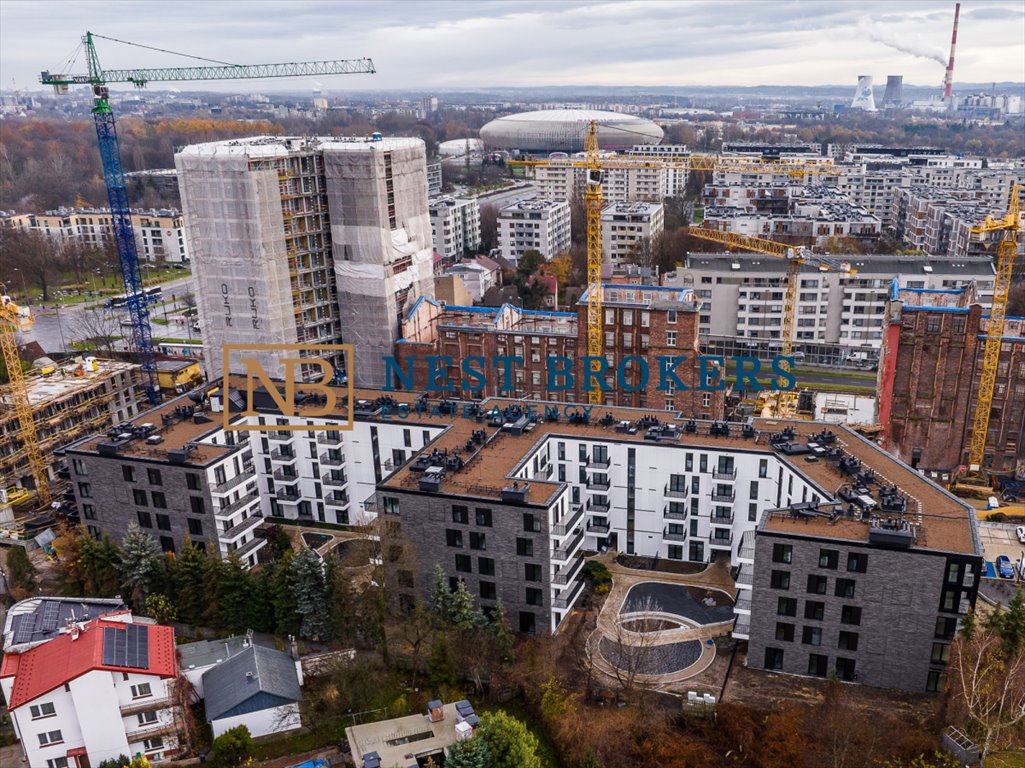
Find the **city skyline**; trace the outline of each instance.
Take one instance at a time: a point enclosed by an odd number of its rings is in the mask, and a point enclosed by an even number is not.
[[[903,0],[899,2],[739,2],[728,4],[694,0],[687,2],[496,2],[475,3],[431,2],[374,5],[300,0],[284,4],[246,1],[227,4],[177,3],[151,15],[141,3],[52,2],[45,27],[38,23],[40,4],[10,0],[0,6],[3,88],[37,89],[40,70],[62,70],[85,30],[150,46],[242,64],[371,56],[379,72],[369,77],[280,79],[278,90],[366,91],[402,88],[445,89],[482,87],[591,86],[853,85],[859,74],[872,74],[880,85],[888,74],[903,74],[906,84],[941,84],[955,5],[947,0]],[[1008,0],[968,0],[962,3],[955,82],[1025,82],[1025,41],[1020,32],[1025,15],[1019,3]],[[190,60],[101,40],[97,46],[103,67],[182,66]],[[267,82],[189,83],[183,90],[267,91]],[[81,54],[73,71],[85,71]]]

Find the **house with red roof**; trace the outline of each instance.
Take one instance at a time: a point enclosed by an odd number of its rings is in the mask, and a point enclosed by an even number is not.
[[[151,761],[159,761],[177,754],[181,712],[174,704],[173,689],[180,672],[172,627],[139,622],[128,611],[119,611],[86,621],[67,621],[50,640],[6,651],[0,668],[0,687],[30,768],[84,768],[121,755],[145,754]]]

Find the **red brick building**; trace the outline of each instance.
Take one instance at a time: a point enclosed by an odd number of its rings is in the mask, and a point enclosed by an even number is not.
[[[586,350],[587,293],[578,302],[575,313],[523,310],[508,304],[498,308],[444,306],[428,299],[420,299],[403,321],[403,337],[396,345],[396,358],[403,371],[411,370],[414,389],[426,389],[430,379],[427,356],[445,356],[453,359],[453,396],[465,399],[504,395],[542,401],[585,401],[587,389],[584,373]],[[700,380],[697,306],[692,293],[684,289],[606,283],[603,287],[603,319],[604,351],[608,366],[604,402],[608,405],[633,406],[669,410],[698,418],[723,418],[725,392],[697,390]],[[475,382],[457,373],[469,357],[482,357],[486,363],[486,383],[483,392],[475,393],[463,385]],[[506,356],[519,357],[523,362],[510,368],[512,391],[503,389],[505,375],[491,367],[493,359]],[[571,388],[561,389],[569,380],[550,373],[566,363],[551,361],[551,357],[571,359],[574,378]],[[708,370],[712,381],[717,381],[717,369]]]
[[[974,421],[988,316],[967,291],[949,292],[899,292],[890,303],[888,323],[884,336],[879,373],[879,420],[884,429],[885,447],[913,467],[929,472],[942,479],[942,475],[956,470],[967,461],[967,447]],[[1025,474],[1025,318],[1006,317],[984,460],[985,469],[998,474]]]

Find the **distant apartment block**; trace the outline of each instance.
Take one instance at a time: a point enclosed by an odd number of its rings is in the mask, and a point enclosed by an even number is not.
[[[615,167],[606,169],[602,182],[603,199],[609,203],[646,202],[661,203],[665,197],[680,193],[686,183],[686,170],[667,169],[654,161],[650,167],[627,168]],[[552,200],[582,199],[585,191],[585,169],[561,162],[556,159],[535,169],[535,184],[541,197]],[[640,151],[636,156],[640,158],[648,154]]]
[[[895,194],[893,218],[896,236],[913,247],[926,253],[954,258],[981,257],[989,259],[993,253],[993,243],[973,236],[970,230],[978,226],[986,217],[1001,218],[1006,214],[1008,192],[1003,186],[966,189],[946,189],[934,187],[915,186],[901,189]],[[1023,246],[1019,241],[1019,254],[1025,253]]]
[[[886,330],[886,309],[893,279],[916,289],[947,291],[974,285],[984,305],[992,300],[994,269],[990,260],[937,259],[918,256],[861,255],[850,257],[855,273],[807,271],[799,277],[794,346],[811,362],[836,364],[851,360],[867,360],[876,358]],[[762,354],[777,349],[782,333],[786,286],[786,260],[760,254],[739,252],[732,254],[688,254],[682,266],[664,276],[664,285],[694,290],[699,307],[699,329],[703,343],[715,340],[719,354]]]
[[[211,378],[221,375],[224,344],[354,344],[356,364],[350,374],[359,386],[384,383],[384,360],[398,336],[400,317],[419,296],[433,296],[433,244],[427,198],[424,143],[417,138],[258,137],[193,145],[175,155],[191,241],[199,256],[195,264],[199,316],[202,323],[205,365]],[[270,375],[283,375],[274,352],[253,352]],[[320,376],[319,366],[303,366],[302,377]],[[340,356],[328,356],[340,368]]]
[[[989,317],[971,290],[940,292],[913,290],[903,287],[892,292],[879,372],[879,420],[883,427],[886,448],[916,469],[944,481],[967,461],[967,445],[973,427]],[[1025,318],[1006,317],[983,464],[986,471],[1009,476],[1025,472]]]
[[[109,209],[60,209],[37,214],[0,215],[0,225],[44,234],[61,242],[75,242],[87,247],[98,248],[111,247],[114,241],[113,225]],[[131,217],[140,260],[146,263],[184,265],[190,262],[190,251],[187,239],[184,215],[173,209],[135,210]]]
[[[660,203],[617,203],[603,209],[601,216],[603,259],[608,263],[629,263],[639,243],[652,242],[664,229],[664,206]]]
[[[533,199],[518,202],[502,208],[498,215],[498,242],[501,255],[514,264],[518,264],[524,253],[531,250],[538,251],[547,262],[570,249],[570,206],[566,200],[543,199]]]
[[[455,261],[476,253],[480,248],[480,213],[477,198],[463,198],[443,197],[430,200],[429,205],[434,251],[448,261]]]
[[[428,162],[426,166],[427,182],[427,191],[429,196],[433,197],[441,194],[443,185],[442,168],[442,162]]]

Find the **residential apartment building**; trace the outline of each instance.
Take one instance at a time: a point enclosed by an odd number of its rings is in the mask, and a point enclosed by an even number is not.
[[[225,344],[354,344],[355,352],[354,380],[361,385],[383,384],[385,359],[398,335],[400,317],[419,296],[433,296],[433,243],[427,200],[425,149],[421,139],[373,137],[362,138],[257,137],[189,146],[176,153],[183,203],[189,223],[189,238],[199,257],[195,265],[199,317],[203,328],[204,362],[209,378],[221,376]],[[269,374],[284,375],[276,353],[264,350],[251,353]],[[302,377],[320,377],[319,366],[302,366]],[[344,365],[340,352],[330,358],[336,367]],[[237,356],[231,358],[228,366],[240,366]]]
[[[498,308],[443,306],[425,299],[413,308],[403,326],[403,341],[396,345],[396,359],[403,370],[412,372],[412,390],[427,388],[430,378],[426,357],[433,355],[451,357],[453,369],[458,372],[466,359],[482,355],[486,362],[506,354],[523,359],[507,384],[500,375],[488,377],[483,391],[475,393],[455,375],[453,396],[474,400],[484,396],[511,396],[537,401],[585,401],[588,389],[581,370],[587,347],[587,293],[578,302],[575,313],[522,310],[509,304]],[[607,362],[603,399],[606,405],[645,407],[700,418],[722,418],[724,411],[723,392],[697,390],[700,372],[694,358],[701,354],[697,333],[697,307],[690,291],[654,286],[603,284],[603,316],[604,352]],[[572,360],[573,384],[553,374],[551,356]],[[660,372],[659,356],[686,360],[674,370],[684,386]],[[640,366],[628,359],[639,358],[646,362],[648,375],[645,379]],[[623,379],[617,384],[618,368]]]
[[[0,670],[0,684],[16,735],[21,742],[28,765],[37,768],[83,768],[125,755],[143,754],[154,763],[174,757],[178,752],[178,733],[184,729],[182,714],[174,703],[172,692],[179,670],[172,627],[137,622],[128,610],[104,614],[91,620],[71,620],[53,628],[46,641],[6,650]]]
[[[683,193],[686,183],[688,171],[663,166],[654,155],[643,151],[625,153],[639,158],[652,157],[652,162],[638,167],[611,167],[604,170],[602,185],[603,198],[605,202],[614,203],[646,202],[661,203],[665,197]],[[555,158],[547,164],[535,168],[535,185],[543,199],[568,201],[575,198],[582,199],[585,192],[586,170]],[[658,150],[660,146],[651,146],[650,150]]]
[[[498,216],[498,245],[501,256],[516,265],[525,253],[530,250],[538,251],[547,262],[570,249],[570,206],[566,200],[544,199],[532,199],[514,203],[500,209]]]
[[[500,284],[501,280],[500,270],[489,265],[494,263],[491,259],[486,259],[490,264],[479,259],[460,262],[446,270],[445,275],[457,276],[461,278],[473,302],[481,302],[486,292],[494,286]]]
[[[883,426],[885,447],[913,467],[943,481],[967,461],[967,447],[973,428],[989,316],[970,291],[935,293],[902,289],[894,291],[889,305],[879,375],[879,423]],[[1025,318],[1006,317],[982,468],[995,474],[1007,476],[1025,473]]]
[[[82,362],[61,366],[48,376],[30,376],[26,385],[38,442],[51,480],[56,480],[58,469],[53,464],[59,460],[58,450],[64,445],[84,435],[100,430],[106,430],[135,416],[139,411],[140,368],[136,365],[119,361],[88,358]],[[16,488],[34,489],[36,484],[21,435],[21,426],[14,408],[7,404],[0,404],[0,487],[9,492]]]
[[[639,244],[649,243],[664,230],[664,205],[660,203],[641,203],[618,203],[608,206],[602,210],[601,217],[603,258],[608,263],[629,263],[635,259],[635,250]]]
[[[974,284],[984,306],[992,300],[994,268],[989,259],[943,259],[918,256],[852,255],[850,265],[857,273],[823,272],[809,268],[800,277],[794,339],[795,351],[801,352],[809,363],[838,364],[850,360],[876,359],[886,328],[886,308],[894,278],[913,289],[952,290]],[[693,290],[699,305],[699,332],[703,343],[714,343],[717,354],[777,354],[783,326],[786,285],[786,261],[765,255],[739,252],[731,254],[688,254],[684,264],[664,276],[664,285]]]
[[[434,251],[446,260],[455,261],[474,254],[480,249],[480,216],[477,198],[463,198],[443,197],[434,199],[429,202]]]
[[[87,208],[61,209],[38,214],[0,215],[0,225],[44,234],[61,242],[75,242],[84,246],[97,249],[113,246],[114,231],[109,208],[99,209]],[[184,216],[175,209],[135,210],[131,216],[139,257],[143,263],[181,265],[188,265],[190,257]]]

